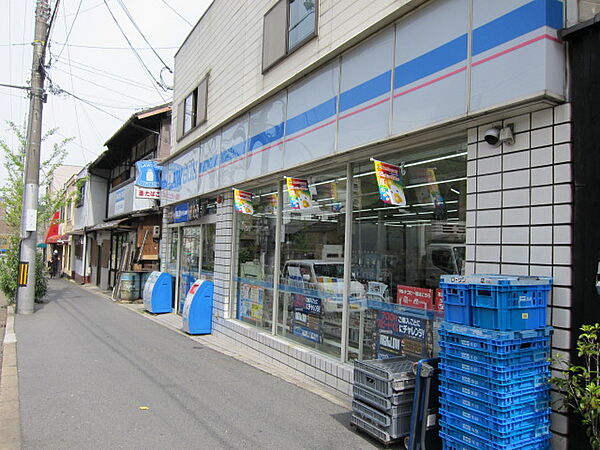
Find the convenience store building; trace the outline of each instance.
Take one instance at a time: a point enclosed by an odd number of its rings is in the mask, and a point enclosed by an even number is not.
[[[443,273],[491,273],[553,276],[555,284],[547,317],[555,328],[553,347],[565,355],[572,347],[571,293],[572,209],[571,105],[567,102],[565,48],[556,33],[571,19],[569,4],[554,0],[483,1],[451,0],[376,2],[273,0],[231,2],[215,0],[176,53],[172,153],[163,163],[161,206],[163,210],[162,269],[176,276],[176,311],[180,311],[188,287],[197,277],[215,281],[213,331],[275,359],[349,396],[352,391],[352,360],[382,357],[404,351],[427,354],[434,345],[426,316],[398,320],[398,303],[424,304],[435,308],[437,280]],[[402,176],[404,205],[393,205],[381,202],[372,159],[398,166]],[[298,210],[291,207],[284,176],[306,180],[310,207]],[[554,448],[567,448],[568,418],[558,413],[553,416]],[[253,193],[253,215],[234,211],[233,188]],[[501,145],[490,145],[484,137],[497,133]]]

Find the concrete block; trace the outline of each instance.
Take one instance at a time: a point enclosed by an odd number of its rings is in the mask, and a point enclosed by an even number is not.
[[[475,268],[474,273],[480,273],[495,274],[500,273],[500,264],[498,263],[482,263],[478,262],[475,264]]]
[[[501,237],[500,228],[480,228],[476,230],[476,240],[477,244],[495,244],[497,245],[501,243]]]
[[[510,207],[529,206],[530,202],[530,191],[528,187],[523,189],[507,190],[503,192],[502,205],[504,207]]]
[[[471,161],[467,161],[467,176],[475,176],[477,173],[477,160],[469,160]]]
[[[531,188],[531,202],[532,206],[535,205],[542,205],[551,204],[553,200],[553,186],[542,186],[538,187]]]
[[[543,110],[534,112],[531,115],[531,128],[534,129],[552,126],[553,124],[553,108],[548,108]]]
[[[567,330],[555,329],[553,334],[552,341],[552,347],[558,348],[560,349],[567,350],[570,348],[571,332]]]
[[[489,192],[477,194],[477,209],[488,209],[499,208],[501,205],[501,201],[502,195],[500,191],[496,192]]]
[[[477,128],[469,128],[467,134],[467,140],[469,144],[474,143],[476,143],[478,139],[478,135],[477,134],[478,132]]]
[[[553,246],[553,263],[559,265],[570,265],[572,261],[572,250],[571,246]]]
[[[513,145],[502,144],[502,152],[507,153],[516,152],[529,149],[531,147],[530,142],[530,132],[522,132],[514,135],[514,139],[515,141]]]
[[[553,219],[555,224],[564,224],[572,222],[572,209],[571,205],[567,204],[565,205],[558,205],[553,207],[554,212],[553,213]]]
[[[554,143],[557,144],[571,141],[571,123],[564,123],[554,127]]]
[[[528,265],[510,264],[502,264],[500,269],[500,273],[504,275],[523,275],[525,276],[529,275],[529,269]]]
[[[531,225],[546,225],[552,223],[553,215],[553,206],[537,206],[531,208]]]
[[[552,290],[552,305],[566,308],[571,307],[572,303],[571,296],[571,287],[558,287],[554,286]]]
[[[531,244],[546,244],[551,245],[553,242],[553,230],[552,226],[537,226],[535,227],[531,227],[531,233],[530,238]]]
[[[530,130],[531,126],[530,114],[527,113],[519,116],[508,118],[503,121],[503,126],[508,126],[506,125],[513,124],[513,133],[519,133]]]
[[[518,170],[520,171],[515,171],[503,173],[502,181],[502,185],[503,189],[519,188],[524,187],[528,187],[530,184],[530,170]]]
[[[493,175],[477,176],[477,188],[478,192],[491,191],[496,191],[501,189],[502,183],[502,179],[501,174],[491,174]]]
[[[467,149],[467,158],[469,161],[474,160],[477,158],[477,144],[475,143],[473,144],[468,144]]]
[[[501,156],[493,156],[495,157],[483,158],[477,160],[477,174],[481,175],[500,172],[502,169],[502,160]],[[474,173],[469,173],[468,170],[467,175],[474,175]],[[468,167],[470,166],[466,166],[469,171]]]
[[[549,185],[553,184],[553,169],[550,165],[549,167],[545,167],[535,168],[531,169],[531,186]]]
[[[502,248],[502,264],[506,263],[529,264],[529,246],[518,246],[503,245]]]
[[[572,173],[571,164],[560,164],[554,166],[554,183],[558,184],[561,183],[568,183],[572,181]]]
[[[570,122],[572,119],[571,103],[565,103],[554,108],[554,125],[560,124],[566,122]]]
[[[553,227],[554,239],[554,244],[572,244],[572,229],[571,225],[558,225]]]
[[[502,223],[504,226],[517,225],[528,225],[530,220],[530,213],[529,208],[511,208],[502,210]]]
[[[521,151],[503,155],[503,163],[502,170],[506,171],[513,170],[526,169],[530,167],[530,151]]]
[[[530,262],[534,264],[552,264],[552,246],[531,246],[530,253]]]
[[[543,148],[532,149],[530,153],[530,163],[531,167],[545,166],[553,164],[553,150],[552,146],[542,147]]]
[[[571,285],[572,281],[572,271],[571,267],[567,266],[555,266],[553,269],[553,276],[555,285],[563,286],[567,286]]]
[[[545,128],[537,129],[531,131],[531,147],[534,148],[548,146],[553,144],[553,131],[552,127],[547,127]]]
[[[477,227],[486,226],[497,226],[501,225],[501,210],[497,209],[498,210],[489,210],[477,211]]]
[[[477,261],[486,262],[500,262],[500,246],[490,246],[478,245],[476,248]]]
[[[466,244],[473,244],[477,241],[475,241],[476,229],[474,228],[470,228],[466,229]],[[495,243],[499,243],[499,239],[498,242],[493,242]]]
[[[530,265],[530,275],[535,276],[545,276],[552,277],[552,266],[546,266]]]
[[[529,227],[502,227],[502,244],[529,244],[529,234],[530,230]]]
[[[571,328],[571,311],[568,309],[552,307],[552,326],[556,327],[565,328]]]
[[[556,164],[568,162],[571,162],[572,158],[572,151],[570,142],[565,144],[555,145],[554,148],[554,163]]]
[[[572,203],[572,193],[573,189],[571,184],[562,184],[558,185],[554,185],[554,203]]]

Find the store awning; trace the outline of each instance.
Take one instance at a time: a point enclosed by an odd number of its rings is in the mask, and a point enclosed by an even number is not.
[[[59,238],[59,232],[60,212],[56,211],[53,216],[50,222],[50,225],[47,232],[44,242],[47,244],[56,244]]]
[[[118,226],[119,225],[125,221],[129,220],[128,218],[125,218],[121,219],[97,224],[89,228],[89,231],[107,230],[110,229],[117,228]]]

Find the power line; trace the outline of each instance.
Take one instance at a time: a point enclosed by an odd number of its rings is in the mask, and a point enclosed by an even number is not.
[[[65,42],[62,46],[62,47],[56,59],[60,59],[61,56],[64,49],[68,46],[68,42],[75,23],[77,19],[81,7],[84,0],[80,0],[79,4],[76,11],[75,16],[68,31],[66,35]],[[65,29],[66,27],[66,14],[63,18],[65,22]]]
[[[70,63],[76,67],[79,70],[108,78],[109,79],[140,88],[145,89],[151,89],[154,87],[151,85],[146,85],[135,80],[118,75],[101,69],[96,67],[92,66],[70,59]],[[56,61],[61,64],[66,64],[63,59],[62,61]]]
[[[142,102],[146,102],[146,100],[134,97],[116,90],[102,85],[85,78],[79,77],[59,68],[55,67],[53,69],[63,73],[68,74],[72,77],[86,82],[97,87],[101,88],[127,98],[137,101]]]
[[[71,47],[76,48],[99,49],[100,50],[124,50],[128,51],[132,49],[130,47],[99,46],[78,44],[77,44],[69,44]],[[18,46],[22,46],[24,47],[32,44],[29,42],[21,42],[23,43],[1,44],[0,43],[0,47]],[[160,46],[158,47],[154,47],[154,49],[161,50],[174,50],[180,48],[177,46]],[[148,47],[134,47],[135,50],[140,51],[145,51],[152,50],[152,48]],[[64,43],[52,40],[52,43],[59,45],[67,45]]]
[[[103,0],[105,5],[109,12],[112,18],[115,23],[136,57],[140,63],[149,75],[153,82],[162,87],[159,81],[156,80],[149,69],[144,62],[141,57],[133,47],[131,43],[125,33],[118,21],[114,15],[107,2],[107,0]],[[163,101],[167,101],[166,100],[160,91],[154,86],[155,89]]]
[[[161,0],[163,4],[164,4],[170,9],[179,17],[184,21],[191,27],[193,27],[193,24],[191,23],[183,16],[171,6],[164,0]]]
[[[139,33],[143,39],[163,65],[165,67],[172,73],[173,72],[156,51],[152,46],[133,18],[129,11],[126,7],[122,0],[117,0],[119,4],[133,25]]]

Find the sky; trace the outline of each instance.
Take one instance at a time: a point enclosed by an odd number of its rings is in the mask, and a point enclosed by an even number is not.
[[[43,108],[43,131],[58,127],[56,136],[42,144],[42,159],[47,156],[53,142],[72,137],[64,164],[84,165],[92,161],[105,149],[104,144],[134,112],[171,101],[172,91],[160,89],[157,84],[162,73],[165,84],[172,85],[173,78],[162,62],[172,70],[175,53],[212,0],[61,0],[51,32],[46,62],[48,76],[46,80],[48,99]],[[31,77],[32,53],[36,0],[0,0],[0,83],[26,87]],[[14,135],[8,128],[7,122],[11,121],[25,128],[30,103],[25,91],[0,86],[0,138],[13,148],[18,144]],[[0,166],[0,185],[6,177],[1,174],[6,170]],[[50,0],[51,8],[55,8],[57,0]],[[136,26],[150,44],[146,43]],[[57,93],[61,90],[69,93]]]

